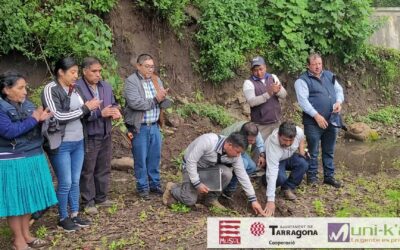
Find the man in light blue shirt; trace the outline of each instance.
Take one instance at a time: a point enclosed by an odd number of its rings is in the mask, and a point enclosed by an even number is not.
[[[306,138],[310,155],[310,164],[307,173],[307,180],[309,185],[316,185],[318,181],[318,165],[319,143],[321,140],[322,158],[324,177],[324,183],[333,186],[337,188],[341,187],[341,183],[335,179],[334,174],[335,169],[333,161],[335,145],[338,132],[338,128],[329,122],[330,118],[333,113],[340,113],[344,99],[343,90],[340,84],[336,81],[335,76],[332,72],[323,69],[322,59],[319,54],[313,53],[307,58],[308,70],[301,75],[295,83],[295,90],[299,104],[303,111],[303,121]]]
[[[260,132],[256,124],[252,122],[240,121],[235,123],[221,131],[220,135],[228,136],[234,132],[239,132],[247,137],[248,144],[252,146],[252,150],[256,151],[258,155],[257,164],[253,160],[245,151],[241,154],[243,162],[244,167],[248,175],[250,175],[256,172],[257,166],[261,167],[265,167],[265,152],[264,141]],[[232,197],[235,192],[237,187],[238,181],[237,177],[234,174],[228,186],[223,190],[223,196],[228,199],[232,198]]]

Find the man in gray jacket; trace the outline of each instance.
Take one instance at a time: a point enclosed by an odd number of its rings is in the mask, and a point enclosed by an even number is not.
[[[198,195],[202,194],[206,195],[206,205],[224,208],[218,201],[218,193],[210,192],[210,186],[215,183],[204,184],[210,180],[200,178],[199,171],[204,171],[205,169],[216,168],[221,170],[221,189],[226,188],[232,177],[232,171],[235,173],[252,206],[256,214],[264,215],[263,210],[257,200],[254,189],[243,165],[241,154],[248,145],[246,136],[234,131],[229,137],[219,136],[213,133],[205,134],[194,140],[187,148],[184,155],[183,164],[183,182],[179,185],[169,182],[166,187],[163,197],[163,201],[164,205],[170,206],[178,201],[190,206],[194,205],[197,201]]]
[[[137,59],[137,71],[128,77],[125,82],[123,94],[126,101],[126,106],[124,112],[124,120],[128,131],[132,133],[133,137],[132,142],[132,152],[134,160],[134,172],[136,179],[136,185],[137,191],[140,197],[145,200],[149,200],[149,192],[161,195],[163,194],[161,187],[160,176],[160,171],[161,149],[162,140],[158,121],[160,117],[160,104],[165,100],[168,90],[163,88],[161,80],[157,77],[154,78],[154,62],[152,57],[147,54],[142,54]]]

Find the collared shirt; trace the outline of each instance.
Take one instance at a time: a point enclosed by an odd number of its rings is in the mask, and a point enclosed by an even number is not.
[[[247,121],[239,121],[226,128],[222,130],[220,134],[226,136],[226,137],[230,135],[231,133],[236,132],[240,132],[240,131],[242,127]],[[257,148],[258,152],[265,152],[264,141],[263,141],[261,133],[259,132],[256,137],[256,140],[254,145],[250,145],[253,147],[255,146]]]
[[[268,201],[274,201],[275,199],[276,181],[278,176],[279,168],[279,163],[284,160],[290,158],[298,149],[302,140],[304,140],[304,132],[300,127],[296,126],[296,136],[294,139],[293,143],[290,147],[286,148],[281,147],[280,145],[278,132],[279,128],[275,129],[272,133],[267,139],[265,143],[266,153],[266,161],[267,165],[266,174],[267,185],[266,194]]]
[[[295,86],[295,90],[298,102],[303,111],[310,116],[313,117],[318,113],[316,110],[308,100],[309,96],[309,89],[307,84],[303,79],[299,78],[300,79],[297,79],[294,86]],[[344,100],[343,88],[342,87],[338,82],[339,81],[335,80],[334,89],[335,89],[336,97],[336,102],[342,103]],[[307,71],[309,75],[312,75],[312,73],[308,71]],[[323,71],[320,73],[322,74],[325,72]]]
[[[160,109],[158,105],[155,106],[155,107],[149,110],[148,110],[144,113],[143,122],[146,123],[150,123],[157,122],[159,118],[160,113]],[[150,80],[152,79],[145,79],[143,82],[143,86],[145,93],[146,100],[147,99],[153,99],[156,95],[156,90],[152,81]]]
[[[255,191],[245,170],[241,156],[235,157],[229,157],[223,153],[223,147],[226,138],[213,133],[207,133],[209,134],[204,134],[197,138],[189,145],[185,151],[184,158],[183,168],[186,168],[191,182],[195,187],[199,186],[201,182],[197,170],[199,168],[206,168],[214,166],[217,164],[218,154],[222,154],[221,161],[222,164],[232,164],[233,170],[239,181],[249,200],[250,201],[256,201]]]

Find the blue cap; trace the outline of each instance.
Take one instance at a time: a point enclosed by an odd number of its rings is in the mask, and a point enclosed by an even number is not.
[[[341,116],[338,112],[335,112],[331,113],[329,120],[329,123],[333,126],[337,128],[342,128],[344,127]]]

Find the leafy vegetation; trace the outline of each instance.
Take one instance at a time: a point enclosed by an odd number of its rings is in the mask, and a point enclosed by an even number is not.
[[[368,123],[375,122],[377,122],[386,125],[392,125],[396,124],[400,122],[400,107],[388,106],[378,110],[370,112],[363,120]]]
[[[233,119],[226,111],[223,107],[219,105],[215,105],[207,103],[189,103],[180,107],[176,110],[177,114],[183,117],[187,117],[192,115],[195,114],[203,117],[207,117],[214,122],[222,126],[226,127],[233,123]]]
[[[173,212],[180,213],[187,213],[191,211],[191,208],[182,203],[176,203],[171,205],[171,209]]]
[[[354,190],[351,192],[347,192],[348,199],[343,199],[339,205],[335,213],[335,216],[340,217],[397,217],[400,213],[400,192],[398,191],[400,187],[400,182],[397,180],[389,180],[387,175],[382,173],[369,177],[358,177],[355,182],[355,183],[348,186],[348,190]]]
[[[279,0],[266,1],[262,0],[239,0],[235,1],[223,0],[192,1],[158,0],[148,5],[159,10],[175,29],[184,23],[185,19],[182,15],[186,6],[190,4],[197,6],[201,13],[199,24],[200,28],[196,36],[200,49],[200,56],[197,62],[199,69],[205,78],[213,82],[218,83],[233,77],[236,69],[242,66],[248,57],[257,54],[264,55],[271,66],[279,70],[283,69],[293,73],[303,69],[309,51],[318,51],[325,55],[336,55],[344,62],[354,61],[363,53],[364,42],[372,33],[375,27],[370,19],[371,9],[369,0],[350,1],[296,0],[291,1]],[[171,20],[179,20],[172,23]]]
[[[377,7],[400,7],[400,0],[373,0],[372,2],[372,6]]]
[[[38,237],[40,239],[44,239],[48,234],[48,230],[46,226],[42,225],[36,230],[36,237]]]
[[[117,0],[91,0],[87,1],[57,0],[42,1],[36,0],[29,1],[13,0],[3,2],[0,6],[0,34],[2,38],[0,41],[0,54],[6,54],[12,51],[17,51],[32,59],[46,61],[50,72],[51,62],[65,56],[72,56],[79,60],[87,56],[95,56],[104,62],[105,71],[104,69],[103,77],[111,83],[115,89],[116,93],[120,93],[120,90],[122,81],[117,73],[117,63],[111,51],[112,43],[112,31],[96,13],[107,13],[115,4]],[[121,101],[120,95],[117,95],[117,99]]]

